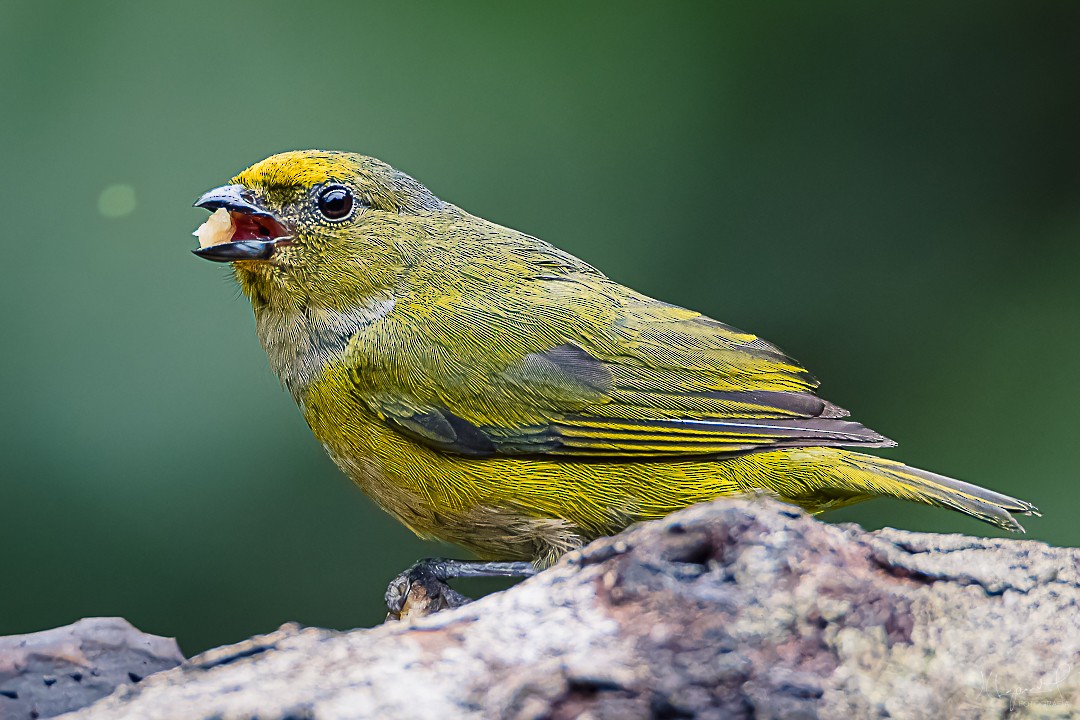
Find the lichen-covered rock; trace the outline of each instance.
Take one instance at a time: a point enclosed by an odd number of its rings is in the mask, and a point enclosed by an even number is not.
[[[1080,712],[1080,552],[1032,542],[886,531],[867,533],[856,527],[825,525],[790,507],[763,499],[723,500],[693,508],[597,542],[511,590],[427,618],[344,633],[294,627],[202,655],[178,669],[161,673],[68,717],[89,720],[124,717],[244,720],[420,717],[443,718],[877,718],[1069,718]]]
[[[50,717],[83,707],[111,693],[122,683],[135,684],[147,675],[178,666],[184,659],[174,639],[142,633],[121,618],[88,618],[67,626],[30,634],[0,637],[0,720],[33,720]]]

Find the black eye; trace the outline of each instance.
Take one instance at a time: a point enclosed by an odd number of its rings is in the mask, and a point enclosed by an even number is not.
[[[336,221],[344,219],[349,216],[352,211],[354,203],[353,195],[348,188],[338,185],[332,185],[321,190],[317,198],[317,205],[321,214],[328,219]]]

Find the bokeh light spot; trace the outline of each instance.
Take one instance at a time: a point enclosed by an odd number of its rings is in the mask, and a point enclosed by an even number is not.
[[[98,207],[101,214],[106,217],[115,218],[121,217],[131,214],[137,206],[135,191],[133,187],[126,184],[112,184],[103,189],[98,200]]]

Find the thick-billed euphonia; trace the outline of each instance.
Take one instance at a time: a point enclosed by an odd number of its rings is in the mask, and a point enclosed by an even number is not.
[[[257,333],[277,374],[333,461],[385,510],[418,534],[462,545],[484,559],[543,565],[590,540],[719,496],[763,491],[815,513],[884,495],[958,510],[1007,530],[1022,530],[1012,515],[1036,513],[1033,504],[856,450],[894,444],[880,434],[846,418],[848,412],[816,395],[818,383],[800,364],[762,339],[687,309],[644,296],[545,241],[485,220],[440,199],[411,177],[374,158],[343,152],[301,151],[276,155],[255,164],[195,203],[216,213],[199,232],[202,258],[231,262],[237,281],[253,306]]]

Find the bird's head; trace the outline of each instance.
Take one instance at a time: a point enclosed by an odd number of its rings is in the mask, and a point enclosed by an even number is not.
[[[346,152],[296,151],[271,156],[236,175],[229,184],[204,193],[194,205],[219,213],[214,231],[199,229],[201,247],[193,252],[208,260],[232,263],[240,286],[256,305],[300,305],[310,303],[343,310],[357,298],[372,295],[392,285],[418,237],[419,219],[450,208],[414,179],[373,158]]]

